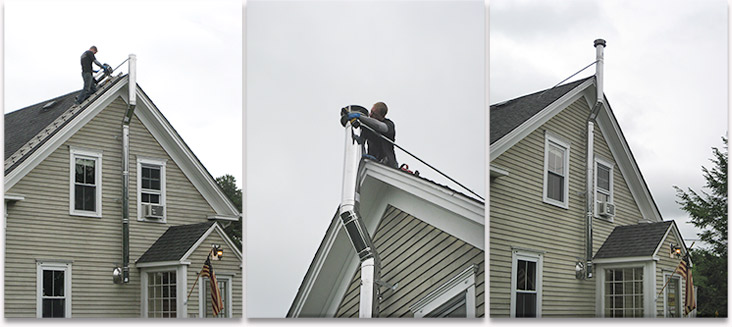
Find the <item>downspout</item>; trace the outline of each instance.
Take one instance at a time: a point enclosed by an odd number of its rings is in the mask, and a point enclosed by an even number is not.
[[[123,214],[122,221],[123,243],[123,256],[122,279],[122,283],[129,283],[129,151],[129,132],[130,124],[136,105],[136,56],[130,53],[128,64],[128,107],[122,122],[122,135],[123,165],[122,169],[123,185]]]
[[[593,277],[593,265],[592,261],[593,255],[593,225],[592,227],[594,212],[594,151],[593,147],[594,143],[594,129],[595,119],[604,102],[604,93],[603,89],[604,85],[603,79],[604,61],[604,49],[606,42],[602,39],[598,39],[593,42],[596,49],[596,72],[595,76],[596,88],[596,102],[587,120],[587,144],[586,167],[586,253],[585,255],[587,264],[585,277],[589,279]]]
[[[339,215],[350,240],[359,258],[361,265],[361,281],[359,303],[359,318],[369,318],[378,316],[378,304],[379,290],[377,282],[380,277],[380,264],[378,255],[366,228],[358,212],[359,200],[358,173],[362,155],[362,148],[357,120],[348,121],[347,114],[353,112],[359,112],[367,116],[368,112],[365,108],[358,106],[350,106],[342,109],[341,116],[341,122],[345,129],[345,138],[342,195],[339,211]]]

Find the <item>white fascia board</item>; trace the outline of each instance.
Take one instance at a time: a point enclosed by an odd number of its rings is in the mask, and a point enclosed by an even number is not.
[[[179,260],[181,261],[169,261],[155,262],[135,263],[135,266],[138,268],[161,267],[164,267],[182,265],[188,265],[191,263],[183,260]]]
[[[590,86],[594,84],[594,79],[589,79],[578,86],[571,90],[510,132],[489,146],[490,154],[490,161],[494,160],[532,132],[541,126],[583,95],[583,91]]]
[[[428,202],[435,204],[481,225],[485,225],[485,208],[484,204],[471,199],[464,195],[456,192],[451,191],[446,188],[383,165],[367,161],[364,167],[364,177],[372,177],[387,184],[412,194]]]
[[[601,132],[622,174],[624,179],[630,190],[631,194],[637,205],[644,219],[655,222],[661,222],[663,220],[638,167],[635,160],[615,118],[610,112],[609,105],[606,103],[596,119]]]
[[[634,257],[627,257],[607,258],[593,259],[593,264],[601,264],[622,263],[642,262],[653,261],[658,260],[658,258],[651,256],[638,256]]]
[[[681,244],[683,245],[682,250],[683,251],[682,256],[685,255],[688,251],[688,249],[675,223],[675,221],[672,221],[672,223],[667,230],[658,245],[653,254],[654,256],[658,255],[660,250],[663,245],[667,240],[668,235],[673,232],[673,233],[679,241],[680,240]]]
[[[183,261],[187,260],[192,254],[210,235],[214,231],[216,231],[226,244],[232,251],[237,258],[241,261],[242,259],[242,255],[238,248],[236,247],[223,230],[217,223],[214,223],[188,250],[182,257],[180,260]]]
[[[222,215],[214,214],[212,215],[207,215],[207,219],[210,220],[217,220],[234,221],[238,221],[239,217],[240,216],[234,216]]]
[[[53,136],[43,144],[5,177],[4,189],[6,193],[11,188],[60,146],[70,138],[120,95],[120,90],[128,83],[127,76],[123,80],[119,81],[88,106],[71,121],[62,128]]]
[[[314,315],[320,317],[334,317],[343,295],[346,291],[351,278],[358,267],[358,259],[347,235],[343,229],[340,218],[336,215],[329,226],[325,238],[314,259],[300,287],[300,290],[294,299],[288,316],[295,317],[310,316]],[[330,276],[326,280],[325,276]]]
[[[143,107],[149,110],[135,110],[135,116],[145,125],[156,140],[167,152],[185,175],[202,195],[215,211],[218,215],[227,216],[238,216],[239,212],[228,199],[219,188],[215,181],[173,128],[149,98],[138,88],[137,94],[138,100],[137,109]]]

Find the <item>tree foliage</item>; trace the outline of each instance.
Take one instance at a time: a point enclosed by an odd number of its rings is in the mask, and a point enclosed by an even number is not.
[[[675,186],[681,209],[689,213],[691,223],[703,231],[699,235],[702,241],[710,246],[706,248],[692,250],[693,274],[695,284],[698,288],[697,301],[698,316],[727,316],[727,252],[728,248],[727,225],[728,216],[727,189],[727,176],[728,154],[727,139],[723,137],[724,151],[713,147],[713,157],[710,161],[714,164],[712,170],[702,167],[703,175],[706,181],[705,187],[709,192],[702,191],[698,193],[689,188],[687,192]]]
[[[218,185],[223,192],[240,212],[242,212],[242,190],[236,187],[236,180],[234,176],[227,174],[215,179]],[[227,234],[242,251],[242,218],[240,214],[238,221],[235,221],[228,225],[224,230]]]

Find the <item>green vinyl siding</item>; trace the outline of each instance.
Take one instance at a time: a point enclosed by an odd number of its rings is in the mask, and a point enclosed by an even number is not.
[[[386,211],[374,235],[373,241],[381,260],[382,266],[381,272],[383,281],[390,284],[397,284],[396,291],[382,287],[379,317],[413,317],[410,306],[473,264],[479,266],[475,277],[476,297],[476,317],[483,317],[485,310],[485,263],[484,252],[390,205]],[[337,310],[336,317],[358,317],[360,276],[360,269],[357,269]]]
[[[490,317],[509,317],[510,311],[511,252],[512,247],[535,250],[544,252],[542,280],[542,317],[595,317],[595,280],[579,280],[575,278],[575,261],[585,256],[585,199],[584,195],[586,184],[586,121],[590,109],[584,97],[580,98],[496,158],[492,158],[491,164],[509,171],[509,175],[490,180],[489,222],[490,262]],[[568,210],[543,202],[544,147],[545,131],[570,142]],[[613,192],[616,214],[612,222],[598,217],[593,220],[593,254],[597,251],[615,226],[636,224],[642,217],[619,168],[613,169]],[[616,165],[600,128],[594,128],[594,149],[596,154]]]
[[[8,206],[7,211],[5,266],[5,317],[36,317],[36,259],[56,259],[72,261],[72,317],[140,317],[140,274],[134,263],[169,226],[205,222],[214,211],[166,152],[135,116],[132,120],[130,130],[130,283],[123,285],[112,284],[112,270],[122,262],[122,185],[121,124],[127,105],[121,98],[117,98],[10,189],[8,193],[24,194],[25,198]],[[102,218],[69,216],[69,146],[103,151],[102,178]],[[136,156],[167,159],[167,194],[166,199],[167,223],[137,222],[136,173]]]

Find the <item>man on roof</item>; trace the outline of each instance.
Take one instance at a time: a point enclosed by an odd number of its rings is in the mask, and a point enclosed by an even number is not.
[[[91,46],[90,49],[84,52],[81,57],[81,61],[83,84],[83,88],[80,93],[76,99],[76,104],[80,104],[90,95],[96,92],[96,87],[92,73],[95,72],[92,68],[92,62],[101,68],[104,66],[95,58],[95,55],[98,51],[96,46]]]
[[[388,111],[387,105],[383,102],[377,102],[372,107],[370,111],[369,117],[364,116],[357,112],[350,113],[348,119],[358,118],[362,124],[364,124],[371,128],[362,128],[361,136],[367,140],[368,148],[367,153],[381,163],[394,168],[398,167],[394,151],[394,145],[372,131],[372,129],[384,136],[393,142],[395,139],[395,125],[391,120],[385,117]]]

